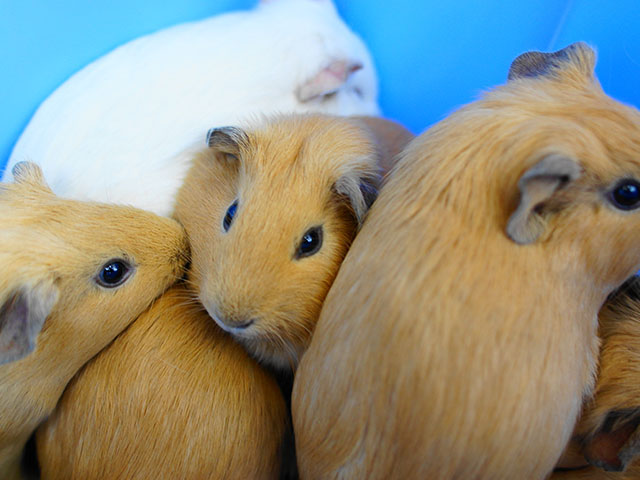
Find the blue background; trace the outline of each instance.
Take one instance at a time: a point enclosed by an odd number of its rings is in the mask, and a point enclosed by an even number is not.
[[[334,0],[346,23],[362,36],[372,52],[379,73],[381,92],[380,102],[386,116],[396,119],[418,133],[458,106],[474,99],[481,90],[504,82],[512,58],[527,50],[555,50],[575,41],[584,40],[596,47],[599,53],[597,73],[604,88],[613,97],[636,106],[640,106],[640,0],[542,0],[530,1],[478,0],[457,1],[375,0]],[[0,84],[2,114],[0,118],[0,171],[4,166],[13,145],[38,105],[71,74],[118,45],[139,36],[183,21],[194,20],[229,10],[251,8],[257,0],[185,0],[170,2],[143,0],[113,0],[106,2],[91,0],[62,0],[55,2],[43,0],[0,0]]]

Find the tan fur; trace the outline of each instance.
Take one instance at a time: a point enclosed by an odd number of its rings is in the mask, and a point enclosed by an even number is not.
[[[302,359],[294,385],[292,409],[301,478],[434,479],[540,479],[549,474],[570,437],[583,397],[592,390],[598,348],[596,314],[610,292],[640,266],[639,213],[618,211],[609,205],[605,194],[619,178],[640,177],[640,113],[608,98],[593,78],[594,54],[587,46],[577,45],[542,76],[518,77],[458,111],[417,138],[406,149],[353,244],[326,299],[311,345]],[[520,202],[524,178],[554,155],[574,161],[582,174],[559,177],[543,202],[531,205],[527,226],[536,234],[519,244],[505,233]],[[525,188],[544,185],[544,175]]]
[[[19,463],[25,443],[30,435],[54,408],[67,383],[82,366],[105,346],[182,274],[188,248],[183,230],[175,221],[136,209],[66,200],[56,197],[45,184],[38,166],[19,164],[16,184],[3,184],[0,188],[0,301],[0,328],[5,328],[6,315],[16,292],[25,292],[38,310],[43,306],[37,298],[44,295],[48,307],[40,311],[45,315],[49,311],[33,351],[22,358],[0,366],[0,479],[20,478]],[[128,259],[135,267],[135,272],[121,287],[109,289],[98,286],[94,280],[104,264],[117,257]]]
[[[383,118],[377,117],[358,116],[350,118],[356,122],[360,122],[373,133],[373,138],[376,144],[380,164],[383,174],[387,174],[393,168],[400,153],[415,136],[408,130],[400,125]]]
[[[193,279],[201,301],[222,327],[233,334],[256,358],[281,368],[295,368],[300,354],[307,346],[324,298],[367,208],[366,196],[359,187],[365,183],[370,193],[379,186],[381,158],[378,145],[387,144],[372,134],[362,121],[318,115],[293,115],[276,117],[244,132],[238,129],[228,129],[209,138],[215,147],[199,152],[179,194],[174,216],[185,226],[191,242]],[[304,234],[314,226],[323,226],[323,247],[315,255],[296,259],[296,251]],[[402,126],[381,120],[376,125],[376,133],[389,131],[389,144],[384,152],[398,151],[411,135]],[[227,209],[238,198],[237,213],[227,233],[222,226]],[[233,326],[255,320],[250,327],[242,329]]]
[[[562,472],[556,472],[551,476],[552,480],[567,479],[608,479],[627,480],[640,478],[640,447],[637,440],[630,446],[627,442],[637,436],[640,431],[637,426],[640,419],[640,279],[635,278],[610,300],[604,306],[599,315],[599,335],[602,341],[599,363],[599,371],[593,397],[585,402],[583,414],[575,430],[573,439],[559,463],[559,467],[572,467],[576,470]],[[598,459],[587,458],[598,451],[593,451],[595,441],[602,443],[603,435],[609,435],[613,432],[621,431],[625,424],[630,428],[630,434],[625,434],[620,440],[620,449],[615,445],[608,448],[611,452],[619,451],[617,455],[623,458],[622,468],[627,461],[630,465],[622,472],[606,472],[594,466],[588,466],[589,460],[598,464]],[[619,418],[611,425],[605,425],[612,414]]]
[[[69,385],[52,417],[37,432],[37,446],[43,479],[204,479],[277,479],[280,466],[280,447],[287,422],[284,400],[275,381],[236,343],[217,327],[183,287],[177,286],[166,293],[107,348],[91,361]]]

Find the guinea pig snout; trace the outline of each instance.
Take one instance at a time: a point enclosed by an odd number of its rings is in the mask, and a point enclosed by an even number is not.
[[[225,314],[214,304],[205,304],[205,308],[213,320],[224,330],[232,334],[240,334],[245,333],[249,327],[255,323],[255,318],[249,318],[239,315]]]
[[[250,319],[246,320],[245,319],[237,320],[233,320],[226,318],[225,319],[221,321],[230,328],[235,329],[243,330],[247,328],[252,325],[255,321],[254,319]]]

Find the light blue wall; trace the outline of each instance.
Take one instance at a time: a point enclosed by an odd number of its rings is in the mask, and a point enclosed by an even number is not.
[[[412,0],[335,0],[346,22],[365,38],[377,63],[381,84],[381,103],[385,113],[419,132],[458,106],[474,99],[481,90],[504,81],[511,60],[526,49],[553,50],[577,40],[586,40],[599,50],[599,62],[597,72],[606,91],[616,98],[640,106],[640,0],[545,0],[527,1],[481,0],[456,1]],[[250,8],[255,0],[184,0],[172,2],[153,2],[149,0],[112,0],[108,2],[85,0],[0,0],[0,85],[2,114],[0,118],[0,169],[4,165],[17,138],[40,102],[71,74],[89,62],[127,40],[179,22],[197,19],[228,10]]]

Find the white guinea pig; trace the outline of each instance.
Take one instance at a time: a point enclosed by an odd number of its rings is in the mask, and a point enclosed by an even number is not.
[[[364,44],[340,19],[331,0],[262,0],[254,10],[230,13],[169,28],[127,43],[82,69],[60,87],[41,105],[14,147],[4,174],[4,181],[10,177],[11,166],[20,161],[29,160],[40,165],[54,192],[65,197],[130,204],[166,216],[171,213],[175,195],[185,175],[191,155],[184,152],[191,144],[200,143],[211,126],[235,124],[251,114],[282,112],[319,112],[340,115],[378,115],[376,74],[369,54]]]

